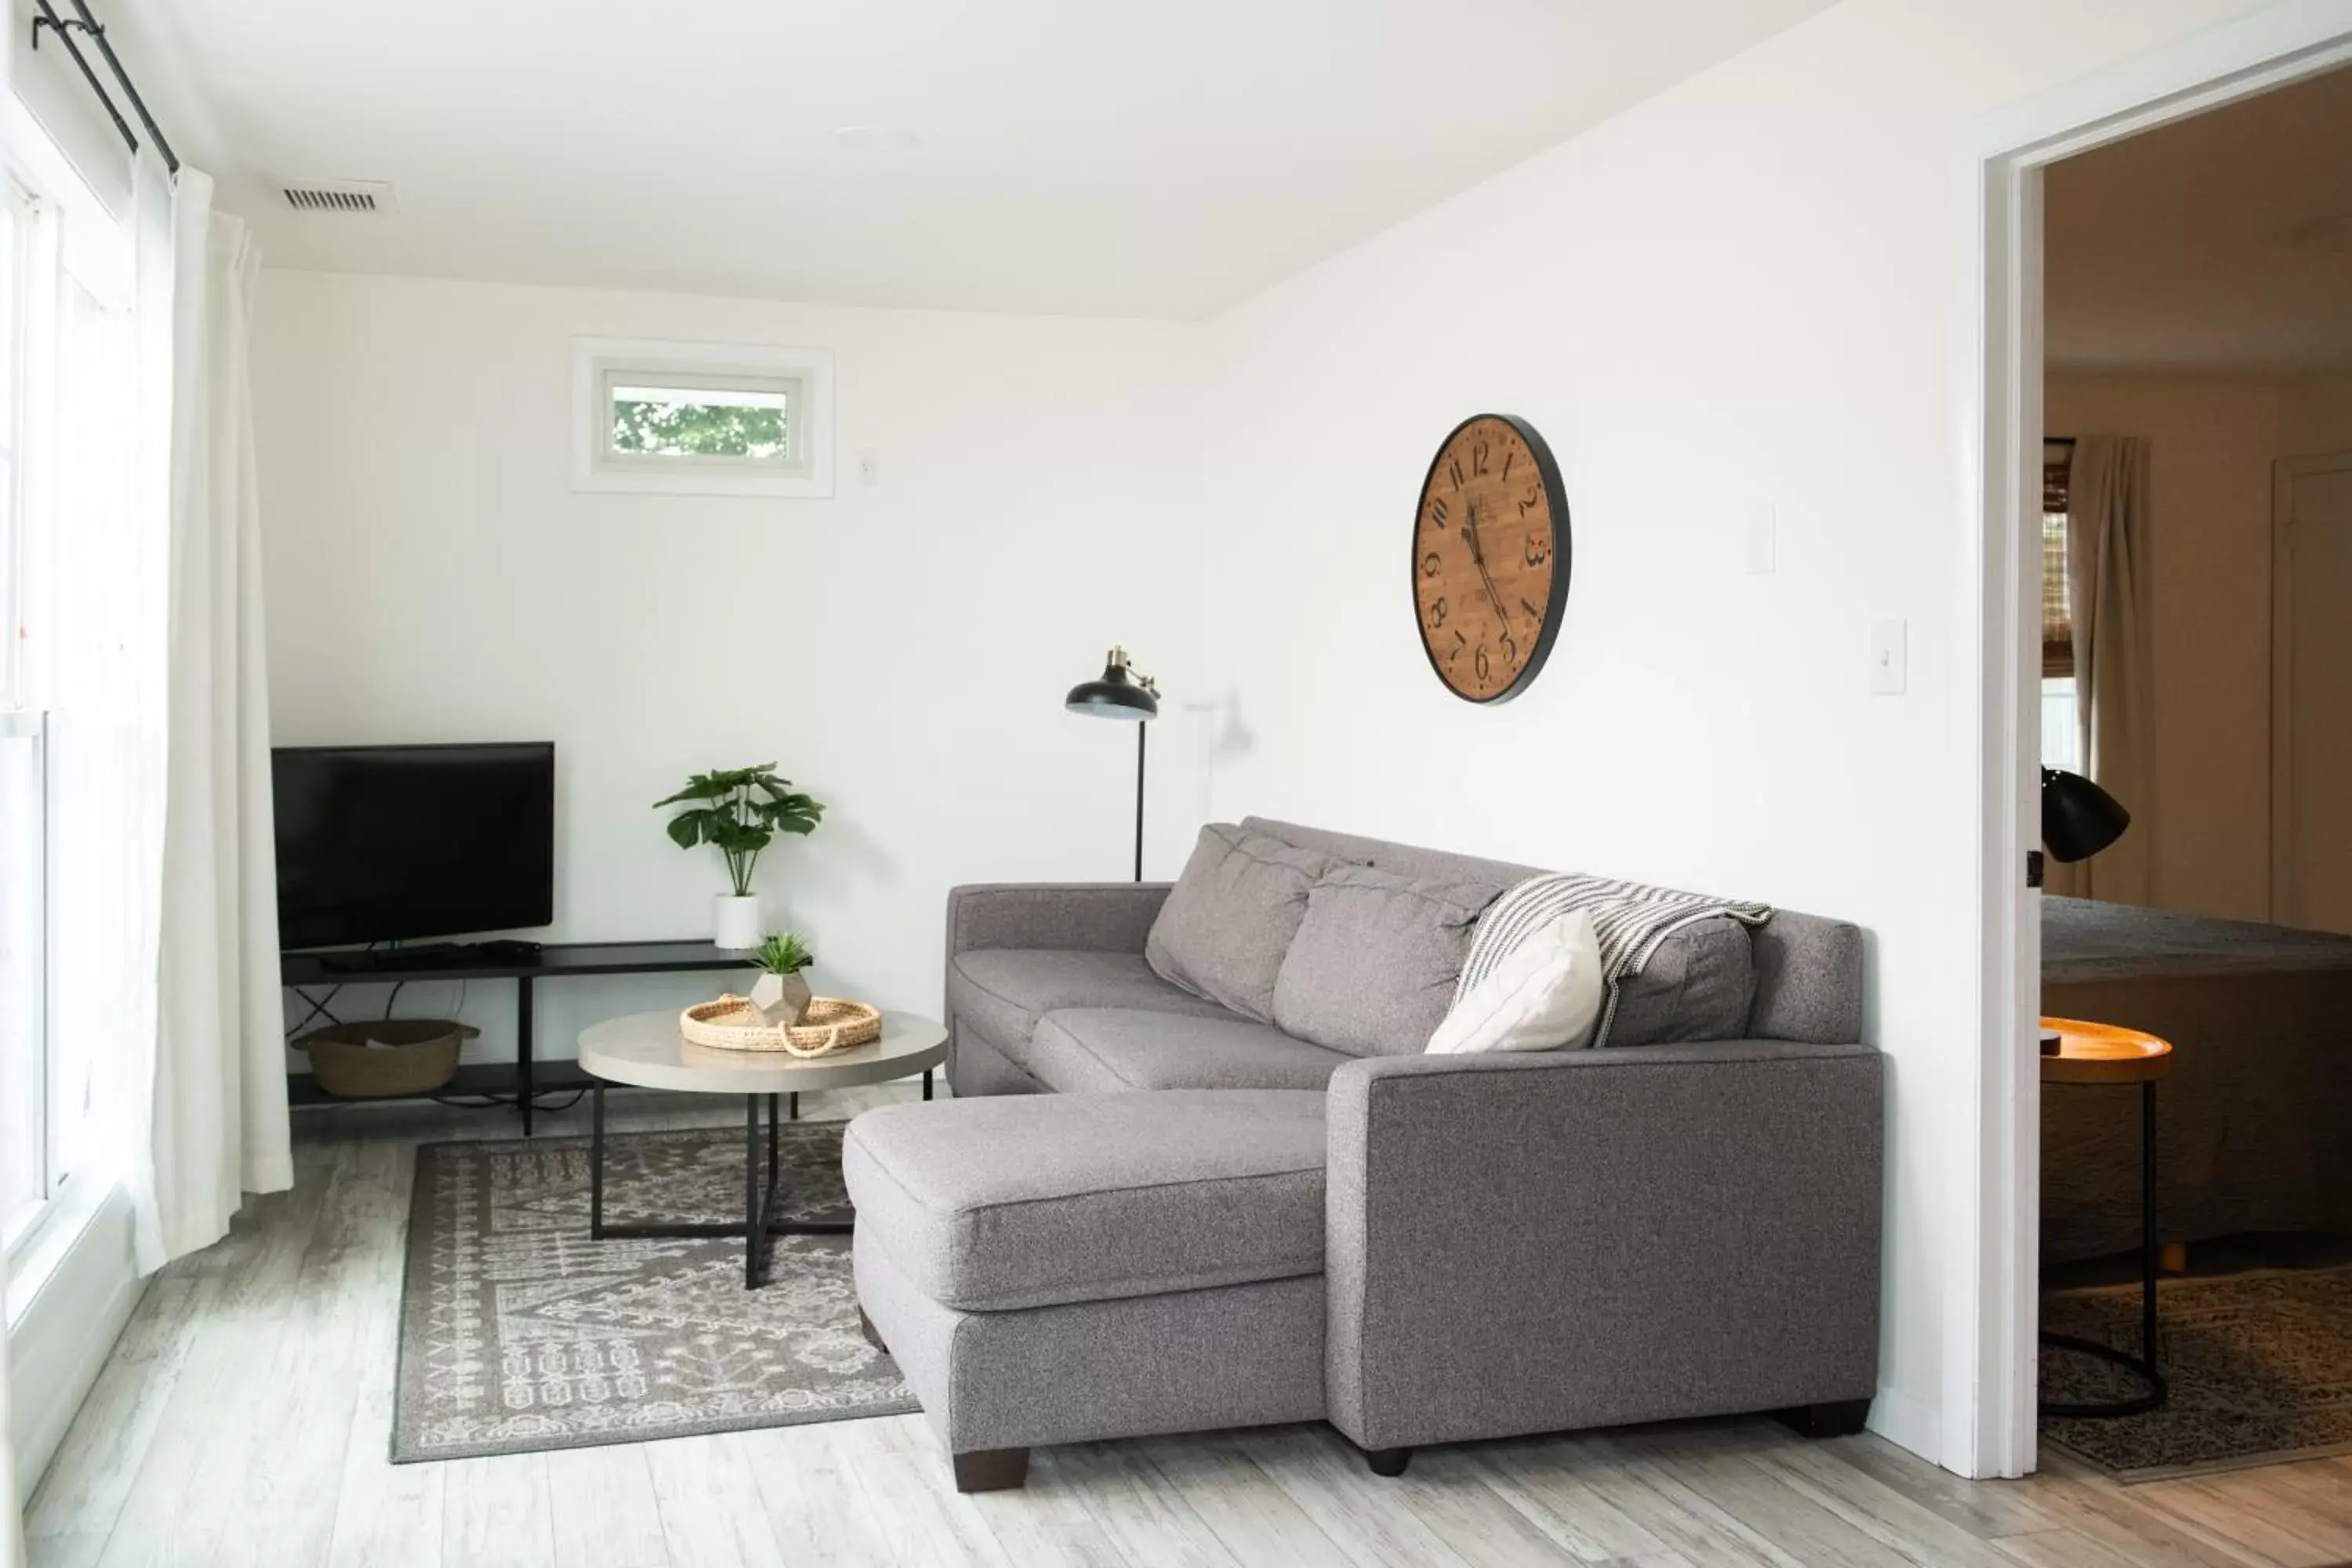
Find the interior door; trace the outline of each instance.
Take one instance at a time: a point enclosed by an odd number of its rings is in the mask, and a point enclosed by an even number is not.
[[[2352,933],[2352,452],[2280,460],[2274,474],[2273,864],[2273,921],[2294,926]]]

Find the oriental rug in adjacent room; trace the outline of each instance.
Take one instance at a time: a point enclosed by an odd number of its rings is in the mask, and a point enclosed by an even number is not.
[[[2126,1482],[2352,1452],[2352,1267],[2165,1280],[2158,1287],[2161,1362],[2171,1393],[2166,1407],[2146,1415],[2103,1419],[2043,1419],[2041,1437]],[[2055,1293],[2042,1301],[2042,1327],[2137,1352],[2139,1285]],[[2092,1358],[2044,1347],[2041,1361],[2041,1393],[2045,1401],[2105,1401],[2137,1394],[2137,1383]]]
[[[846,1236],[777,1237],[767,1285],[746,1291],[740,1238],[592,1240],[588,1235],[588,1140],[543,1137],[529,1141],[446,1142],[420,1147],[408,1237],[391,1458],[396,1463],[589,1446],[909,1412],[919,1407],[891,1361],[861,1337]],[[744,1205],[743,1134],[737,1129],[608,1133],[605,1151],[605,1217],[613,1223],[740,1218]],[[841,1122],[790,1123],[782,1128],[785,1218],[847,1217],[840,1172]]]

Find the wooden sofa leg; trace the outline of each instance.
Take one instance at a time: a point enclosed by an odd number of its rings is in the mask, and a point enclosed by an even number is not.
[[[888,1347],[861,1306],[858,1310],[858,1320],[861,1335],[872,1347],[885,1353],[888,1353]]]
[[[1855,1435],[1864,1430],[1871,1404],[1868,1398],[1813,1405],[1774,1412],[1775,1417],[1806,1437],[1819,1439]]]
[[[958,1452],[952,1456],[952,1468],[957,1492],[967,1493],[1020,1489],[1025,1485],[1031,1451],[1026,1447]]]
[[[1412,1447],[1402,1447],[1363,1450],[1368,1466],[1373,1474],[1384,1478],[1392,1479],[1402,1475],[1407,1468],[1413,1452]]]

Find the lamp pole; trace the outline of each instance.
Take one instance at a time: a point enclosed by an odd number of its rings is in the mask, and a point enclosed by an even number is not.
[[[1079,715],[1133,722],[1137,727],[1136,823],[1133,865],[1134,881],[1142,882],[1147,765],[1147,728],[1159,708],[1159,693],[1155,680],[1134,670],[1124,649],[1115,647],[1108,654],[1102,677],[1072,688],[1064,700],[1066,710]]]

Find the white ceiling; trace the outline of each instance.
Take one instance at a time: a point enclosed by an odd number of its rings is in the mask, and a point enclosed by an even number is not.
[[[2049,170],[2046,186],[2046,334],[2051,363],[2076,369],[2255,371],[2352,365],[2352,243],[2331,253],[2295,245],[2295,231],[2320,218],[2352,214],[2352,70],[2339,70],[2066,160]]]
[[[654,287],[860,303],[1079,313],[1198,316],[1229,304],[1822,9],[1827,0],[1207,0],[1148,6],[1108,0],[503,0],[476,5],[398,0],[110,0],[111,36],[187,158],[222,179],[224,203],[256,218],[269,265],[531,281]],[[300,216],[272,209],[269,183],[292,177],[390,181],[399,207],[390,218]],[[844,150],[834,134],[845,126],[894,127],[920,139],[913,152]]]

